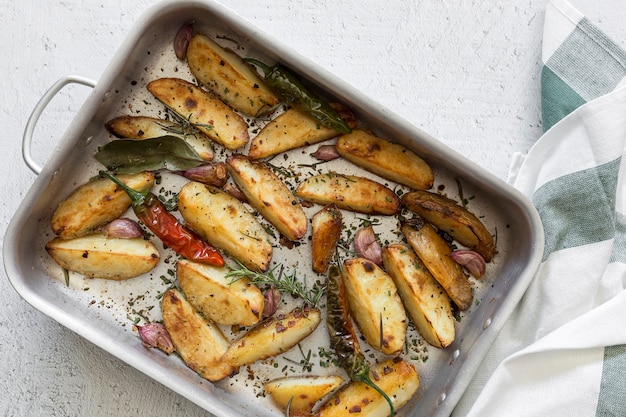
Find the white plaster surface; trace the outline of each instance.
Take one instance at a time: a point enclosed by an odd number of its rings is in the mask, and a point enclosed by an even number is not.
[[[504,1],[498,0],[358,0],[277,0],[265,2],[243,0],[221,1],[264,31],[277,38],[400,115],[501,178],[505,179],[513,153],[526,151],[541,134],[540,105],[540,56],[545,0]],[[184,416],[209,416],[205,411],[53,321],[26,303],[12,288],[3,268],[0,272],[0,288],[4,300],[0,306],[0,416]],[[36,101],[59,78],[72,74],[97,80],[139,15],[156,0],[30,0],[14,1],[0,0],[0,92],[0,125],[2,129],[0,165],[0,234],[4,237],[7,225],[35,177],[21,158],[21,142],[24,126]],[[87,87],[71,86],[61,91],[44,113],[35,133],[33,157],[42,165],[89,91]],[[622,0],[572,0],[573,4],[623,47],[626,47],[626,6]]]

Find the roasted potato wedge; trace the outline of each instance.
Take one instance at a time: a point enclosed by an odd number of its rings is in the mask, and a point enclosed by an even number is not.
[[[64,239],[82,236],[92,233],[100,227],[122,216],[131,205],[131,201],[127,194],[114,183],[106,178],[99,178],[90,181],[74,190],[66,199],[59,204],[51,218],[51,227],[54,233]],[[139,173],[130,175],[122,174],[118,175],[119,179],[128,186],[138,191],[146,191],[154,185],[154,174],[148,170]]]
[[[272,246],[268,234],[252,213],[239,200],[227,193],[217,188],[195,182],[189,182],[181,188],[178,197],[178,210],[188,226],[214,246],[229,253],[233,257],[251,270],[267,271],[272,257]]]
[[[424,339],[430,344],[439,348],[444,348],[448,346],[454,341],[455,335],[454,319],[451,308],[450,299],[445,291],[420,260],[411,248],[401,244],[392,244],[383,247],[383,261],[385,269],[395,283],[407,313]]]
[[[257,116],[270,109],[279,103],[278,99],[264,83],[257,73],[235,53],[220,46],[207,36],[200,34],[195,34],[190,40],[187,50],[187,61],[192,74],[200,84],[218,96],[224,102],[235,109],[253,117]]]
[[[295,194],[304,200],[323,205],[335,204],[338,208],[368,214],[393,215],[400,211],[400,200],[392,190],[380,183],[363,177],[341,174],[334,172],[309,177],[299,185]]]
[[[301,417],[310,416],[315,404],[340,386],[345,381],[342,377],[335,375],[327,376],[300,376],[284,377],[268,381],[264,384],[265,392],[271,397],[273,401],[281,410],[284,414],[289,408],[289,416],[296,417]]]
[[[236,154],[228,157],[226,161],[231,177],[245,195],[252,206],[281,233],[288,239],[294,241],[303,237],[308,229],[308,220],[300,203],[279,177],[270,170],[264,163],[257,161],[252,161],[244,155]]]
[[[362,382],[352,381],[329,398],[315,413],[315,417],[352,417],[357,414],[370,417],[387,417],[391,413],[388,403],[376,390]],[[397,410],[407,403],[419,388],[420,380],[419,375],[413,365],[398,358],[383,361],[373,366],[370,372],[370,379],[387,394]]]
[[[430,272],[445,290],[450,298],[460,310],[467,310],[471,305],[473,297],[471,286],[467,276],[460,265],[449,256],[452,251],[450,246],[437,232],[430,224],[421,219],[413,219],[412,221],[406,222],[401,226],[401,230],[410,245]]]
[[[178,290],[170,289],[164,294],[162,302],[162,310],[163,322],[178,353],[187,366],[209,381],[218,381],[234,374],[236,370],[227,363],[221,359],[229,344],[219,327],[196,311]]]
[[[230,270],[226,267],[217,267],[182,259],[177,262],[176,270],[178,282],[186,298],[192,306],[206,317],[218,324],[227,325],[236,325],[249,326],[255,324],[261,320],[264,306],[264,297],[258,287],[246,278],[239,279],[234,282],[225,276]]]
[[[54,261],[64,269],[75,272],[90,278],[100,278],[114,280],[125,280],[149,272],[158,264],[160,258],[159,253],[155,246],[150,242],[141,238],[126,239],[120,238],[108,238],[101,234],[94,234],[70,239],[55,238],[46,244],[45,248]]]
[[[352,315],[358,327],[370,346],[386,354],[393,354],[401,351],[404,346],[407,323],[407,318],[405,310],[392,278],[373,262],[363,258],[346,259],[343,263],[342,275],[345,285],[347,297]]]
[[[316,121],[307,115],[295,109],[290,109],[271,121],[255,136],[251,140],[250,144],[249,157],[253,159],[257,159],[269,157],[285,151],[321,142],[337,136],[338,132],[333,129],[322,126]]]
[[[135,116],[125,115],[114,118],[108,121],[105,126],[110,133],[120,138],[140,140],[168,136],[176,136],[186,141],[196,152],[203,159],[209,161],[214,158],[214,153],[211,141],[203,134],[191,126],[186,126],[186,122],[182,123],[178,123],[168,120],[154,118],[146,116]]]
[[[176,78],[161,78],[148,83],[147,88],[157,99],[211,139],[228,149],[237,149],[248,143],[249,139],[248,126],[243,118],[215,96],[190,82]]]
[[[439,194],[426,191],[414,191],[403,195],[401,201],[407,209],[420,215],[439,229],[447,233],[460,244],[470,248],[481,254],[486,262],[490,262],[496,252],[496,245],[492,236],[478,217],[453,200]]]
[[[341,235],[342,221],[342,215],[335,205],[331,204],[316,213],[312,217],[311,224],[312,228],[311,237],[312,268],[314,272],[325,274],[327,271],[335,251]]]
[[[337,141],[336,148],[339,154],[353,163],[380,176],[413,189],[424,190],[432,187],[434,180],[434,174],[429,164],[419,156],[402,145],[392,143],[363,130],[355,130],[351,133],[340,136]]]
[[[257,361],[283,353],[293,347],[313,332],[321,322],[321,313],[319,309],[303,310],[298,308],[286,314],[269,317],[259,323],[229,346],[223,357],[225,361],[235,368],[251,364]]]

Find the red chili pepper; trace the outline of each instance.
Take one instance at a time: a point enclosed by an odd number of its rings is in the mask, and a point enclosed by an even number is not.
[[[224,260],[218,251],[194,232],[181,224],[177,218],[168,211],[158,197],[149,191],[141,192],[134,190],[109,173],[101,171],[100,174],[110,179],[126,192],[131,199],[133,211],[140,221],[169,247],[182,256],[190,260],[217,266],[224,266]]]

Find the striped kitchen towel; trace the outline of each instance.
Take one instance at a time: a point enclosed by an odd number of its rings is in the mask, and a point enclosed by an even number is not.
[[[553,0],[546,7],[544,30],[542,85],[543,120],[545,132],[525,157],[516,159],[512,167],[511,183],[533,201],[541,217],[545,232],[545,249],[542,264],[524,296],[499,334],[478,372],[454,412],[454,416],[626,416],[626,204],[625,173],[622,164],[626,141],[626,53],[565,0]]]

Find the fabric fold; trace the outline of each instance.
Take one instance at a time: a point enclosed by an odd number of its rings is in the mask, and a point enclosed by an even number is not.
[[[509,181],[532,201],[541,217],[546,237],[544,257],[538,272],[518,305],[505,324],[453,414],[457,416],[512,416],[547,415],[590,416],[623,415],[626,408],[626,293],[626,198],[623,161],[626,142],[626,87],[621,87],[626,74],[626,53],[565,0],[554,0],[547,4],[544,29],[542,84],[542,101],[545,133],[525,156],[517,155],[512,164]]]

